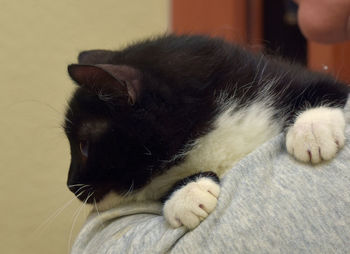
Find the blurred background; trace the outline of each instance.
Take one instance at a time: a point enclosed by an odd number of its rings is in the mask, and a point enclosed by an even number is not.
[[[61,127],[65,107],[74,87],[67,74],[67,65],[76,61],[79,51],[96,48],[117,49],[132,41],[163,33],[168,30],[169,16],[169,2],[162,0],[135,1],[131,0],[62,0],[58,1],[36,0],[18,1],[0,0],[0,83],[1,87],[0,98],[0,231],[0,253],[57,254],[67,253],[88,212],[80,209],[81,205],[79,201],[68,202],[74,198],[65,185],[70,161],[69,146]]]
[[[67,189],[65,185],[70,159],[68,143],[61,128],[65,106],[74,88],[66,73],[66,66],[75,61],[79,51],[89,49],[117,49],[132,41],[169,32],[184,33],[203,33],[222,37],[256,51],[262,50],[283,56],[291,61],[298,62],[318,71],[326,71],[345,81],[350,81],[349,61],[350,51],[349,43],[330,45],[324,45],[308,42],[301,34],[298,28],[296,18],[296,6],[289,0],[146,0],[108,0],[52,1],[36,0],[18,1],[0,0],[0,87],[0,168],[1,172],[0,185],[0,233],[1,253],[68,253],[71,245],[88,213]]]

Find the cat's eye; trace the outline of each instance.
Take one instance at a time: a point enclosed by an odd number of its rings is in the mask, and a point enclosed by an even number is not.
[[[88,157],[89,143],[89,142],[85,140],[81,140],[79,145],[80,147],[80,151],[83,157],[87,158]]]

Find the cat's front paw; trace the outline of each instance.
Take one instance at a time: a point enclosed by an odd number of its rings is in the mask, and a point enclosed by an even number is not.
[[[345,118],[342,109],[323,107],[310,109],[305,111],[297,117],[293,126],[288,130],[286,138],[286,146],[289,153],[299,160],[305,162],[319,163],[323,160],[329,160],[334,157],[339,149],[344,146],[345,140],[344,132],[345,128]]]
[[[165,203],[163,209],[163,213],[166,219],[172,227],[176,228],[183,225],[190,229],[194,228],[213,211],[216,206],[220,190],[220,185],[213,180],[207,177],[203,177],[191,182],[179,189],[175,191]]]

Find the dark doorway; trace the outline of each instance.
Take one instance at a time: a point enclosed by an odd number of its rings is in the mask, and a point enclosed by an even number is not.
[[[307,41],[301,33],[297,23],[297,5],[291,0],[264,0],[264,30],[264,44],[266,52],[270,54],[279,55],[293,62],[298,62],[305,65],[307,61]]]

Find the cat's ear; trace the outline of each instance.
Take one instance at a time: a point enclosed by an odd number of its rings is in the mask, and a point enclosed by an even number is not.
[[[79,54],[78,59],[78,63],[81,64],[101,64],[108,63],[111,58],[113,57],[114,53],[113,51],[105,50],[87,50],[89,51],[84,51]]]
[[[124,65],[99,64],[95,65],[89,65],[73,64],[68,66],[68,71],[71,78],[79,85],[89,90],[94,93],[112,96],[113,98],[126,99],[129,104],[134,105],[140,95],[141,85],[141,73],[136,69],[132,67]]]

